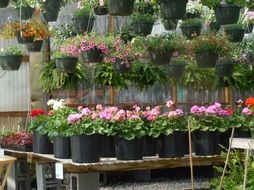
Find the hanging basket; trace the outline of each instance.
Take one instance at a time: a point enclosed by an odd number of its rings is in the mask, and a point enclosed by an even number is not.
[[[163,20],[162,22],[165,29],[166,30],[176,30],[177,26],[178,20]]]
[[[188,38],[189,39],[193,38],[194,37],[199,36],[201,32],[201,28],[203,27],[197,26],[181,26],[182,34]]]
[[[231,76],[234,68],[235,62],[234,60],[230,60],[226,61],[225,60],[221,61],[223,60],[218,60],[216,63],[216,71],[219,77]]]
[[[185,17],[186,11],[186,6],[188,1],[186,0],[161,0],[160,3],[160,8],[162,16],[162,18],[167,19],[165,20],[174,19],[183,19]]]
[[[68,73],[73,73],[75,71],[77,64],[78,59],[73,57],[64,57],[62,58],[57,58],[55,61],[57,69],[61,72]]]
[[[17,33],[17,39],[19,44],[24,44],[33,43],[34,39],[34,37],[29,37],[21,36],[21,34],[19,33]]]
[[[49,22],[53,22],[57,21],[58,16],[59,12],[59,8],[55,6],[49,9],[45,9],[47,10],[43,13],[43,19],[44,17],[45,21]]]
[[[108,8],[103,6],[104,7],[98,6],[94,8],[94,11],[95,15],[99,15],[100,16],[109,14],[108,13]]]
[[[102,51],[96,48],[92,49],[91,49],[88,51],[82,52],[80,56],[82,62],[85,63],[99,63],[103,61],[103,55]]]
[[[86,31],[86,33],[90,33],[92,31],[94,23],[95,18],[93,17],[86,16],[84,17],[74,17],[72,18],[73,24],[74,29],[77,34],[84,34]]]
[[[25,7],[17,8],[15,10],[18,17],[21,17],[22,20],[26,20],[31,18],[32,17],[35,10],[35,9],[29,6]]]
[[[26,47],[29,52],[40,52],[42,47],[43,41],[44,40],[36,40],[31,43],[27,44],[26,43]]]
[[[109,0],[108,5],[108,10],[110,15],[119,16],[126,16],[131,15],[133,11],[134,5],[135,0]]]
[[[139,36],[146,36],[150,34],[151,34],[153,28],[154,22],[145,22],[142,21],[138,22],[132,23],[132,27],[134,34],[138,35]]]
[[[235,42],[241,42],[243,40],[244,36],[244,31],[245,33],[244,29],[240,29],[236,30],[225,30],[225,32],[229,38],[230,41]]]
[[[8,6],[9,2],[9,0],[0,0],[0,8],[6,8]]]
[[[239,18],[240,12],[240,7],[233,5],[224,4],[216,8],[215,11],[216,22],[220,24],[221,25],[223,25],[237,23]]]
[[[165,65],[170,63],[172,55],[173,55],[173,50],[172,52],[168,51],[150,51],[150,58],[152,62],[152,63],[160,65]]]
[[[22,56],[16,55],[8,55],[4,56],[0,56],[0,63],[2,70],[19,70],[21,64]]]
[[[200,53],[196,53],[195,56],[197,62],[200,67],[215,67],[217,59],[218,59],[218,54],[214,52],[198,52]]]
[[[167,72],[170,78],[173,78],[178,79],[182,77],[184,73],[185,69],[185,64],[171,64],[167,66]]]

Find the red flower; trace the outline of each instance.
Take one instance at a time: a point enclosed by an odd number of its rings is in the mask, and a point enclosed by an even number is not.
[[[233,109],[229,108],[230,109],[224,109],[227,111],[228,115],[233,115],[234,112]]]
[[[245,100],[245,105],[248,106],[254,106],[254,97],[250,97]]]
[[[54,115],[54,111],[52,110],[48,112],[49,117],[50,116]]]
[[[30,115],[33,117],[40,115],[46,114],[45,113],[45,111],[41,109],[34,109],[36,110],[32,110]]]

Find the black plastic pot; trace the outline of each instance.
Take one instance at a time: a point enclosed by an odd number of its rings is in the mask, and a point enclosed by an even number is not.
[[[19,70],[21,64],[22,56],[16,55],[8,55],[4,56],[0,56],[0,63],[2,70]]]
[[[26,47],[29,52],[40,52],[42,47],[43,41],[44,40],[36,40],[31,43],[26,44]]]
[[[196,36],[199,36],[201,32],[201,28],[203,27],[197,26],[181,26],[182,34],[188,38],[190,39]]]
[[[170,63],[173,52],[172,50],[172,52],[166,51],[150,51],[150,58],[151,60],[154,64],[165,65]]]
[[[237,138],[250,138],[251,137],[251,133],[250,130],[247,129],[246,131],[246,129],[244,130],[240,128],[235,128],[235,130],[234,137]]]
[[[127,140],[118,136],[116,137],[115,138],[115,144],[116,158],[119,160],[142,160],[143,154],[143,139],[139,139]]]
[[[235,62],[234,60],[223,61],[218,60],[216,63],[216,71],[219,77],[231,76],[234,68]]]
[[[85,17],[74,17],[72,18],[73,24],[74,29],[77,34],[84,34],[86,32],[88,33],[92,31],[94,23],[95,18],[94,17],[90,17],[89,16]]]
[[[170,78],[174,78],[178,79],[182,77],[184,73],[185,68],[185,64],[171,64],[167,66],[167,72]]]
[[[218,54],[214,52],[198,52],[200,53],[196,53],[195,56],[197,62],[200,67],[215,67],[217,59],[218,59]]]
[[[82,62],[87,63],[99,63],[103,61],[103,54],[101,50],[96,48],[92,49],[91,49],[88,51],[82,52],[80,56]]]
[[[20,19],[20,16],[22,20],[26,20],[31,18],[35,10],[35,9],[29,6],[25,7],[21,7],[21,11],[20,8],[16,8],[15,10],[17,15]]]
[[[33,131],[33,151],[34,153],[45,154],[53,154],[53,145],[47,136],[48,135],[40,134],[37,130]]]
[[[164,26],[165,30],[176,30],[177,26],[178,20],[163,20],[162,22]]]
[[[75,71],[77,64],[78,59],[73,57],[64,57],[62,58],[57,58],[55,61],[57,69],[61,72],[69,73],[73,73]]]
[[[210,30],[214,32],[218,32],[220,29],[221,25],[219,23],[215,22],[211,22],[209,25]]]
[[[22,38],[20,33],[17,34],[17,39],[19,44],[24,44],[33,43],[34,39],[34,37],[26,37],[22,36]]]
[[[126,16],[131,15],[133,11],[134,5],[135,0],[109,0],[108,3],[108,11],[110,15],[119,16]]]
[[[219,135],[219,146],[220,144],[219,149],[221,151],[223,151],[223,148],[222,147],[226,148],[227,150],[229,146],[229,141],[231,134],[231,130],[228,130],[224,132],[220,132]]]
[[[115,62],[116,63],[112,63],[113,69],[116,73],[125,73],[130,71],[132,67],[132,66],[130,62],[128,63],[126,63],[122,60],[118,58],[117,58]]]
[[[6,8],[8,6],[9,2],[9,0],[0,0],[0,8]]]
[[[111,136],[101,135],[100,138],[101,138],[100,142],[101,140],[100,148],[101,152],[100,153],[100,157],[115,157],[115,141],[113,136]]]
[[[100,160],[100,139],[99,135],[76,135],[71,137],[71,150],[72,160],[73,162],[82,163],[90,163],[99,162]]]
[[[177,132],[173,132],[173,134],[167,135],[160,135],[158,140],[159,150],[159,157],[162,158],[167,158],[182,157],[186,154],[188,154],[188,136],[187,132],[183,132],[175,131]]]
[[[158,138],[154,138],[149,136],[144,136],[143,139],[143,156],[155,156],[157,154],[158,142]]]
[[[71,157],[71,147],[70,138],[68,137],[63,137],[57,136],[59,137],[55,137],[53,141],[54,156],[55,158],[66,159],[70,159]]]
[[[186,0],[161,0],[160,3],[160,8],[162,16],[162,18],[167,19],[165,20],[174,19],[183,19],[185,17],[186,11],[186,6],[188,1]]]
[[[227,4],[223,5],[222,5],[216,8],[215,11],[216,22],[220,24],[221,25],[223,25],[237,23],[239,18],[240,12],[240,7],[234,5],[230,5]]]
[[[103,7],[97,6],[99,7],[95,7],[94,10],[95,15],[101,15],[99,16],[103,15],[107,15],[108,13],[108,8],[107,7]]]
[[[240,42],[242,41],[244,36],[244,31],[245,33],[244,29],[241,29],[237,30],[225,30],[225,32],[228,36],[230,41],[235,42]]]
[[[220,153],[220,145],[219,147],[220,139],[220,133],[216,131],[195,131],[191,134],[193,134],[194,150],[196,154],[197,155],[202,156],[215,155],[219,155]]]
[[[45,21],[49,22],[53,22],[57,21],[58,16],[59,12],[58,8],[59,9],[57,6],[54,6],[54,8],[53,6],[51,10],[51,8],[46,10],[43,14],[43,19],[44,17]]]
[[[132,27],[134,34],[141,36],[146,36],[150,34],[151,34],[153,28],[154,22],[145,22],[142,21],[138,22],[132,23]]]

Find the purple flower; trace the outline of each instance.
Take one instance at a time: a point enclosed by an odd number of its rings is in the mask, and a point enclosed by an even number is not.
[[[67,119],[69,123],[74,123],[80,120],[82,116],[83,115],[77,114],[70,114]]]

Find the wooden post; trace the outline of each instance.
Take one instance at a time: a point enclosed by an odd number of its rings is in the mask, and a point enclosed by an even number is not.
[[[229,87],[225,87],[224,90],[224,100],[225,104],[229,104],[230,102],[229,91]]]
[[[177,86],[174,86],[170,89],[172,90],[171,95],[172,97],[171,98],[174,103],[174,106],[173,104],[174,108],[174,110],[177,106],[177,101],[178,103],[177,96]]]
[[[192,152],[192,146],[191,131],[190,122],[188,119],[188,131],[189,147],[189,154],[190,164],[191,180],[191,184],[192,190],[194,190],[194,178],[193,167]]]

